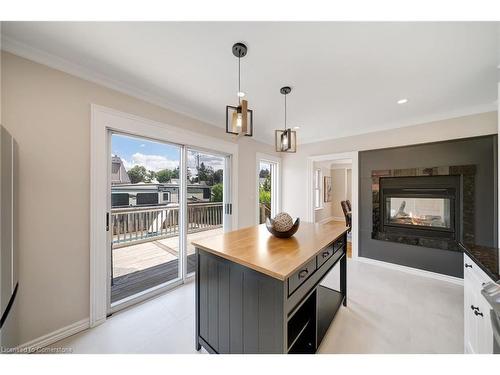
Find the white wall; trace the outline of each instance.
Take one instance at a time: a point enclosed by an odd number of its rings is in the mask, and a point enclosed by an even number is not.
[[[313,156],[354,151],[358,151],[440,141],[450,139],[470,137],[497,133],[497,112],[484,113],[422,124],[395,129],[336,139],[302,145],[298,145],[297,154],[286,154],[283,159],[283,209],[293,216],[297,216],[303,219],[307,217],[307,160],[309,156]],[[301,200],[296,197],[303,197]],[[300,133],[298,137],[300,142]]]
[[[19,342],[24,343],[89,317],[90,139],[90,104],[94,103],[155,121],[183,128],[203,134],[235,142],[235,138],[226,134],[223,129],[202,122],[34,62],[3,52],[1,89],[2,123],[16,139],[19,145],[19,212],[20,286],[18,298],[21,325]],[[256,152],[275,154],[273,147],[245,137],[239,139],[239,213],[238,217],[240,226],[252,225],[256,216],[255,193]]]
[[[352,202],[352,170],[353,169],[350,168],[346,169],[346,199]]]

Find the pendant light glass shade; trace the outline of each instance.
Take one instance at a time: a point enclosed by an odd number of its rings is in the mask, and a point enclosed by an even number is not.
[[[243,99],[244,93],[242,93],[241,88],[240,61],[242,57],[246,56],[247,52],[247,47],[241,43],[235,43],[232,48],[233,55],[238,58],[238,105],[236,106],[226,105],[226,133],[242,136],[253,136],[253,111],[248,108],[248,101]]]
[[[242,100],[240,105],[236,106],[226,106],[226,132],[230,134],[249,136],[253,136],[253,111],[248,108],[248,104],[246,100]]]
[[[276,152],[285,152],[294,153],[296,152],[297,142],[296,131],[293,130],[287,127],[287,116],[286,97],[291,91],[290,87],[287,86],[280,89],[280,93],[285,96],[285,125],[284,129],[280,130],[281,129],[275,130],[275,148]]]
[[[283,130],[275,130],[275,138],[276,152],[286,152],[295,153],[296,151],[297,140],[296,135],[296,131],[289,129],[285,129]]]

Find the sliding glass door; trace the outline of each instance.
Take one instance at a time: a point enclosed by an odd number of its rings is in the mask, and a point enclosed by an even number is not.
[[[111,154],[109,173],[110,198],[109,217],[110,264],[109,311],[114,311],[184,282],[195,270],[195,254],[191,241],[221,233],[230,227],[229,156],[209,151],[203,151],[185,146],[118,133],[109,132]]]
[[[186,213],[187,229],[187,274],[190,275],[195,271],[195,249],[191,242],[222,233],[229,224],[225,216],[225,202],[227,203],[226,191],[228,182],[226,178],[226,160],[228,157],[216,153],[191,149],[187,149],[187,164],[186,183],[187,195],[186,199],[187,209]]]

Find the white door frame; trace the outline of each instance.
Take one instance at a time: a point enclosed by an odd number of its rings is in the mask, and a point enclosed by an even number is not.
[[[281,212],[282,202],[282,193],[281,189],[282,185],[281,166],[281,158],[273,155],[257,152],[256,155],[256,174],[255,179],[256,183],[255,187],[256,195],[255,206],[256,204],[256,224],[258,225],[260,220],[259,201],[259,185],[260,161],[265,161],[276,164],[276,177],[275,181],[272,181],[271,202],[275,207],[277,213]],[[275,197],[273,203],[273,191],[277,197]]]
[[[129,134],[192,147],[198,149],[211,149],[231,155],[232,166],[231,170],[232,174],[231,178],[233,206],[232,227],[237,229],[238,211],[238,190],[237,186],[238,144],[207,136],[175,126],[154,121],[91,103],[90,152],[90,259],[90,327],[103,323],[106,319],[108,299],[106,286],[108,281],[108,257],[106,223],[106,215],[109,205],[108,198],[109,192],[108,175],[110,151],[108,140],[108,131],[110,130]]]
[[[313,222],[315,221],[313,195],[314,162],[331,161],[346,159],[351,159],[352,163],[351,181],[352,197],[352,258],[358,258],[359,230],[359,174],[358,151],[352,151],[354,152],[336,153],[313,156],[309,156],[307,160],[307,216],[306,221]]]

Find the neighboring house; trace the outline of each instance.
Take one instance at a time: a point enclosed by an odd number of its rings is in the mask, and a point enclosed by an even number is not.
[[[179,203],[179,185],[178,180],[173,180],[169,183],[145,183],[112,185],[112,207],[142,206],[157,205],[175,204]],[[188,202],[192,203],[199,202],[209,202],[211,197],[211,188],[203,180],[200,184],[188,184],[187,188],[188,198]]]
[[[120,157],[113,155],[112,158],[111,178],[111,182],[113,185],[118,184],[129,184],[132,182],[131,181],[126,170]]]

